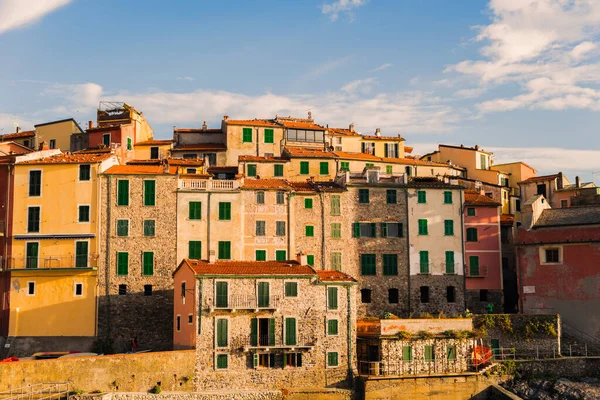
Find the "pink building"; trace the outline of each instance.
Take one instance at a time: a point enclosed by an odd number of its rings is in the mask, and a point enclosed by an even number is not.
[[[466,298],[467,308],[473,312],[478,313],[487,312],[488,304],[492,304],[495,312],[502,310],[503,302],[502,256],[501,249],[500,224],[501,204],[484,195],[474,191],[465,191],[464,211],[466,282]]]

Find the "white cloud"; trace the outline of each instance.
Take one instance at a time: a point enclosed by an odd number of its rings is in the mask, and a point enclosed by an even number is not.
[[[374,78],[365,78],[367,79],[357,80],[353,81],[345,85],[341,89],[341,91],[350,94],[359,92],[365,94],[371,92],[373,85],[377,83],[377,80]]]
[[[103,93],[103,87],[95,83],[89,82],[88,83],[78,84],[54,84],[45,89],[43,93],[45,95],[53,95],[67,99],[74,105],[73,112],[77,112],[81,109],[92,107],[97,107]]]
[[[441,79],[439,80],[433,81],[432,84],[433,86],[446,87],[452,87],[453,85],[453,83],[448,79]]]
[[[323,63],[318,65],[310,70],[307,75],[309,77],[317,77],[347,65],[351,57],[349,55],[344,57],[340,58]]]
[[[195,79],[195,78],[187,76],[184,77],[177,77],[176,80],[177,80],[194,81]]]
[[[456,97],[463,98],[476,98],[481,96],[486,90],[485,88],[479,87],[480,88],[464,89],[460,90],[454,93],[455,98]]]
[[[23,117],[12,114],[0,113],[0,135],[11,133],[15,132],[15,127],[18,126],[23,129],[32,129],[34,124],[34,123]]]
[[[367,0],[338,0],[332,3],[327,3],[322,5],[321,8],[322,13],[328,15],[331,21],[336,21],[339,17],[340,14],[345,13],[349,18],[351,22],[354,17],[352,11],[357,8],[366,4]]]
[[[72,2],[72,0],[0,0],[0,34],[9,30],[18,28],[37,21],[46,15]]]
[[[382,71],[389,68],[393,66],[394,65],[390,63],[386,63],[381,65],[376,68],[372,69],[371,72],[375,72]]]

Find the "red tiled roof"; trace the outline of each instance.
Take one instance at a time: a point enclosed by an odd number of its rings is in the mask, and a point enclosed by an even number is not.
[[[227,149],[226,145],[221,143],[201,143],[197,144],[179,145],[173,148],[173,151],[226,151]]]
[[[208,172],[213,173],[232,173],[237,174],[240,167],[236,166],[211,166],[209,167],[208,168]]]
[[[222,129],[218,128],[209,128],[205,129],[201,128],[174,128],[174,132],[177,133],[223,133]]]
[[[414,148],[410,146],[406,146],[405,144],[404,149],[405,153],[409,153],[409,154],[413,152]]]
[[[488,206],[492,206],[497,207],[502,205],[487,196],[486,196],[474,191],[465,191],[465,204],[467,205]]]
[[[277,120],[278,123],[286,128],[297,129],[317,130],[324,131],[326,130],[326,128],[320,125],[314,123],[308,122],[301,122],[285,120]]]
[[[255,179],[245,178],[243,183],[242,189],[267,189],[286,190],[290,190],[291,187],[288,181],[284,179]]]
[[[382,160],[381,158],[370,154],[364,153],[351,153],[339,151],[334,151],[333,153],[338,157],[341,159],[351,159],[360,160],[375,161],[377,162]]]
[[[90,148],[74,152],[73,154],[80,154],[107,153],[111,153],[111,149],[108,147],[97,147],[95,148]]]
[[[196,275],[225,275],[234,276],[257,275],[275,275],[280,276],[297,275],[312,276],[316,275],[315,270],[307,265],[301,265],[294,261],[221,261],[221,260],[211,263],[201,260],[184,259],[179,266],[186,264],[194,271]]]
[[[359,136],[361,135],[357,132],[349,130],[351,129],[337,128],[328,128],[328,133],[332,135],[336,135],[353,136]]]
[[[110,168],[104,172],[105,174],[124,175],[161,175],[166,174],[162,165],[158,166],[152,165],[117,165]],[[168,174],[175,175],[177,171],[177,167],[171,166],[169,168]]]
[[[376,140],[395,141],[404,141],[406,140],[399,135],[396,137],[383,135],[379,136],[373,135],[362,135],[362,138],[366,140]]]
[[[109,154],[83,153],[74,153],[70,154],[66,153],[56,155],[39,159],[20,162],[19,164],[68,164],[91,163],[98,163],[103,161],[107,159],[113,155]]]
[[[511,214],[501,214],[500,219],[501,224],[511,225],[514,224],[515,218],[515,216]]]
[[[317,149],[298,147],[285,147],[284,150],[290,157],[305,158],[336,158],[335,153],[327,151],[321,149]]]
[[[279,157],[274,157],[245,155],[242,155],[238,157],[239,162],[240,161],[244,161],[265,162],[289,162],[289,160],[285,158]]]
[[[181,159],[169,158],[168,160],[168,164],[174,166],[203,166],[204,164],[204,160],[198,159]]]
[[[290,182],[288,183],[292,186],[295,191],[300,192],[314,192],[315,190],[312,184],[313,183],[311,183],[307,181],[303,182],[299,182],[293,181],[295,182]]]
[[[170,139],[163,140],[153,139],[154,140],[149,140],[142,142],[135,143],[134,146],[142,146],[161,145],[168,145],[174,142]]]
[[[561,176],[558,174],[552,174],[554,175],[549,175],[532,177],[521,182],[518,183],[524,183],[541,181],[557,179]]]
[[[225,121],[227,124],[234,125],[261,126],[259,127],[272,127],[279,128],[281,127],[272,120],[266,119],[241,120],[231,120],[229,119]]]
[[[596,226],[573,226],[571,227],[562,227],[539,229],[528,231],[524,229],[519,229],[517,235],[515,242],[517,245],[540,244],[538,245],[548,244],[594,242],[600,242],[600,229]]]
[[[32,131],[24,131],[13,133],[8,134],[0,135],[0,141],[6,141],[10,140],[26,138],[35,136],[35,130],[30,130]]]
[[[349,275],[339,271],[329,270],[320,270],[316,271],[320,281],[329,282],[358,282]]]

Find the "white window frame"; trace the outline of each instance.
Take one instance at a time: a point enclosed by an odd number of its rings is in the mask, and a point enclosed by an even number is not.
[[[35,296],[36,294],[36,286],[37,286],[35,281],[27,281],[27,286],[26,291],[27,289],[27,296]],[[33,284],[33,293],[30,293],[30,284]]]
[[[231,318],[228,316],[215,316],[214,319],[214,349],[217,350],[225,350],[231,348]],[[227,340],[228,346],[226,347],[218,347],[217,344],[217,321],[221,319],[224,319],[228,321],[227,327]]]
[[[297,280],[284,280],[283,291],[283,297],[292,299],[301,297],[300,296],[300,288],[299,281]],[[285,291],[285,287],[286,283],[296,283],[296,290],[297,292],[296,296],[286,296]]]
[[[42,232],[42,213],[43,209],[42,205],[28,205],[27,208],[26,223],[25,221],[26,227],[26,229],[27,233],[36,233],[41,234]],[[34,208],[36,207],[40,209],[39,218],[39,231],[37,232],[29,232],[29,218],[29,210],[30,208]]]
[[[327,351],[326,354],[326,368],[339,368],[340,362],[340,355],[339,351]],[[329,365],[329,353],[336,353],[337,355],[337,365],[333,366],[334,365]]]
[[[214,308],[217,309],[223,309],[223,308],[219,307],[216,306],[216,302],[217,294],[216,287],[218,282],[222,282],[227,283],[227,301],[228,307],[225,308],[224,309],[230,308],[230,300],[231,292],[230,288],[231,288],[230,282],[229,280],[221,279],[216,279],[218,280],[214,280],[213,284],[214,304]],[[216,322],[215,324],[215,333],[216,331]]]
[[[88,239],[84,239],[80,240],[75,240],[73,244],[73,253],[74,257],[73,262],[74,262],[73,266],[75,267],[76,263],[76,259],[77,253],[76,254],[77,244],[79,242],[87,242],[88,244],[88,254],[86,260],[86,268],[89,268],[90,248],[90,240]]]
[[[42,197],[43,193],[43,183],[44,179],[43,176],[44,174],[42,169],[30,169],[29,168],[27,178],[28,176],[27,185],[27,197],[32,198],[37,198]],[[34,171],[39,171],[40,173],[40,195],[38,196],[30,196],[29,194],[30,180],[30,173]]]
[[[77,172],[77,182],[91,182],[92,180],[92,166],[91,164],[83,163],[81,165],[80,163]],[[88,165],[90,168],[90,179],[88,180],[80,180],[80,175],[81,166],[83,165]]]
[[[91,204],[77,204],[77,223],[84,224],[88,224],[92,223],[91,212]],[[89,221],[80,221],[80,216],[79,209],[81,206],[85,206],[89,207],[89,213],[88,218],[89,216]]]
[[[74,282],[74,297],[83,297],[84,291],[84,283],[82,282]],[[81,293],[79,296],[77,293],[77,286],[80,285],[81,285]]]
[[[214,357],[214,370],[217,371],[225,371],[229,370],[230,360],[229,353],[221,352],[215,352]],[[220,355],[226,355],[228,359],[227,362],[227,368],[218,368],[217,365],[217,357]]]
[[[326,317],[325,332],[325,336],[332,337],[336,337],[340,335],[340,319],[339,317],[335,317],[331,318],[332,317]],[[330,320],[336,320],[338,324],[338,333],[334,335],[335,334],[329,334],[328,328],[328,324]],[[339,359],[338,358],[338,361],[339,363]],[[339,353],[338,356],[339,357]]]
[[[116,219],[115,220],[115,236],[116,238],[123,237],[130,237],[130,233],[131,231],[130,227],[131,227],[129,218],[118,218]],[[128,228],[126,236],[122,236],[118,235],[118,222],[121,221],[126,221],[124,220],[128,221],[127,228]]]
[[[562,245],[549,245],[545,246],[541,246],[539,252],[540,261],[540,265],[561,265],[565,262],[564,261],[563,257],[564,249]],[[546,250],[552,250],[554,249],[558,250],[559,254],[559,261],[557,262],[547,262],[546,259]]]

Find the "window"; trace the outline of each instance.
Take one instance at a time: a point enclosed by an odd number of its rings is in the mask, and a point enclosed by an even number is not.
[[[186,283],[184,280],[181,284],[181,294],[182,300],[185,300],[186,294]],[[183,301],[183,304],[185,304],[185,301]]]
[[[147,237],[151,237],[155,236],[155,220],[144,220],[143,223],[143,235]]]
[[[342,257],[340,252],[332,252],[331,255],[331,268],[334,270],[341,271],[341,261]]]
[[[253,135],[252,128],[243,128],[243,130],[242,141],[245,143],[251,143]]]
[[[466,231],[467,236],[466,241],[469,242],[477,242],[478,240],[478,233],[477,228],[467,228]]]
[[[287,258],[287,254],[285,250],[277,250],[276,249],[275,254],[276,261],[285,261]]]
[[[276,236],[285,236],[286,234],[286,222],[284,221],[276,221]]]
[[[228,302],[229,298],[228,293],[228,282],[219,281],[215,283],[215,307],[220,308],[228,308]]]
[[[418,202],[420,204],[425,204],[427,201],[426,191],[421,190],[417,192]]]
[[[305,198],[304,201],[304,208],[307,209],[312,209],[313,205],[313,200],[310,198]]]
[[[31,282],[27,282],[27,294],[28,296],[32,296],[35,295],[35,282],[29,281]]]
[[[296,335],[297,337],[296,326],[296,318],[288,317],[290,318],[285,318],[285,345],[288,346],[293,346],[297,345],[297,340]]]
[[[117,220],[116,222],[116,226],[117,236],[122,237],[127,237],[129,234],[129,220]]]
[[[41,176],[42,172],[38,170],[34,170],[36,171],[29,171],[29,195],[30,197],[34,197],[41,196]]]
[[[547,197],[546,192],[546,184],[538,184],[537,187],[537,195],[544,195],[542,196]]]
[[[410,177],[412,174],[412,167],[408,166],[405,167],[405,172],[408,177]]]
[[[260,191],[256,192],[256,203],[259,204],[264,204],[265,202],[265,194],[263,191]]]
[[[340,164],[340,171],[342,172],[346,172],[350,171],[349,164],[349,162],[341,161]]]
[[[382,222],[381,225],[382,233],[382,237],[393,238],[403,237],[403,224],[401,223],[389,222]]]
[[[25,267],[28,268],[37,268],[38,266],[39,243],[35,242],[30,242],[26,244],[26,262]]]
[[[176,317],[176,330],[179,331],[181,330],[181,317],[182,316],[178,315]],[[124,284],[123,286],[125,286]],[[119,294],[121,294],[120,292]]]
[[[88,164],[84,164],[79,166],[79,180],[82,181],[88,181],[90,180],[91,170],[91,166]]]
[[[90,222],[90,206],[88,205],[82,205],[78,207],[78,221],[81,222]]]
[[[150,159],[158,159],[159,157],[159,148],[157,147],[151,147],[150,150]]]
[[[488,300],[488,290],[486,289],[481,289],[479,292],[479,300],[482,302],[487,302]]]
[[[88,249],[89,243],[86,241],[76,241],[75,244],[75,268],[88,268]]]
[[[201,259],[201,241],[189,241],[188,244],[188,258],[197,260]]]
[[[264,143],[270,143],[270,144],[274,143],[274,130],[272,129],[264,129]]]
[[[420,258],[420,273],[423,274],[428,274],[429,272],[429,252],[427,251],[421,251],[419,252]]]
[[[79,297],[83,296],[83,284],[81,283],[75,283],[74,290],[74,296]]]
[[[393,171],[393,167],[391,165],[387,165],[389,166],[386,166],[386,174],[391,175],[392,175]]]
[[[216,347],[221,348],[228,347],[228,319],[222,318],[216,318]]]
[[[154,252],[143,252],[143,268],[142,275],[149,276],[153,275],[154,273]]]
[[[386,143],[384,146],[385,153],[385,157],[392,158],[398,158],[399,151],[399,147],[397,143]]]
[[[266,250],[256,250],[255,253],[255,260],[258,261],[266,261],[267,254]]]
[[[444,223],[444,232],[445,236],[454,236],[454,221],[452,220],[445,220]]]
[[[418,235],[428,235],[428,220],[426,219],[419,219],[418,222]]]
[[[560,261],[560,250],[557,248],[554,248],[550,249],[545,249],[545,262],[548,263],[559,263]]]
[[[430,362],[436,361],[435,360],[435,356],[434,347],[431,345],[426,345],[424,349],[424,357],[425,361]]]
[[[361,143],[361,152],[364,153],[368,154],[375,155],[375,143],[373,142],[365,142]]]
[[[307,255],[307,264],[311,266],[314,266],[315,262],[314,257],[314,255]]]
[[[402,351],[403,355],[402,359],[403,361],[408,362],[412,361],[413,357],[412,356],[412,346],[403,346]]]
[[[390,288],[389,290],[388,288],[388,300],[389,304],[398,304],[399,302],[399,293],[398,289],[394,288]]]
[[[219,202],[219,220],[231,220],[231,203],[229,202]]]
[[[372,291],[369,289],[361,289],[361,301],[363,304],[367,304],[371,303],[372,299],[371,298]]]
[[[188,314],[188,324],[193,324],[193,314]]]
[[[456,346],[452,345],[448,345],[446,349],[446,357],[448,361],[456,361]]]
[[[306,225],[305,228],[305,236],[308,237],[313,237],[314,235],[314,226],[310,225]]]
[[[27,230],[29,233],[34,232],[40,232],[40,218],[41,208],[39,207],[28,207],[28,213]]]
[[[270,299],[270,290],[269,283],[267,282],[258,282],[258,287],[257,285],[258,293],[258,307],[263,307],[261,308],[269,307]]]
[[[364,204],[368,204],[369,202],[369,189],[359,189],[359,203]]]
[[[275,164],[274,167],[274,176],[277,177],[283,177],[283,165],[279,164]]]
[[[197,169],[195,168],[186,168],[186,174],[195,174],[197,173]]]
[[[218,258],[221,260],[230,260],[231,258],[231,242],[229,241],[219,241],[218,244]]]
[[[327,162],[320,162],[320,174],[323,175],[329,175],[329,163]]]
[[[517,212],[520,212],[521,210],[521,202],[518,198],[515,203],[515,207]]]
[[[486,170],[487,168],[486,162],[487,160],[485,155],[484,154],[480,154],[480,160],[481,168],[482,170]]]
[[[328,352],[327,355],[327,366],[330,367],[337,367],[339,362],[338,357],[338,353],[336,352]]]
[[[144,180],[144,206],[155,206],[156,204],[156,181],[154,180]]]
[[[30,147],[30,141],[28,140],[24,140],[24,146],[26,147]]]
[[[341,223],[332,223],[331,226],[331,237],[337,239],[341,238]]]
[[[561,204],[561,208],[568,208],[568,200],[561,200],[560,203]]]
[[[453,202],[453,196],[451,191],[445,191],[444,194],[444,204],[452,204]]]
[[[386,200],[387,204],[397,204],[397,191],[392,189],[393,190],[387,190],[386,193]]]
[[[446,292],[447,302],[449,303],[453,303],[456,301],[456,297],[455,288],[454,286],[448,286]]]
[[[132,139],[131,137],[127,137],[126,141],[127,145],[127,150],[129,151],[133,150]]]
[[[300,164],[300,174],[304,175],[308,175],[309,173],[309,162],[307,161],[301,161]]]
[[[256,236],[265,236],[266,234],[266,222],[264,221],[256,221]]]
[[[197,154],[193,153],[184,153],[183,156],[184,159],[198,159]]]
[[[328,298],[328,310],[337,310],[338,308],[338,288],[336,287],[329,287],[327,288]]]
[[[445,273],[448,274],[455,274],[455,255],[454,251],[446,251],[445,254]]]
[[[500,185],[505,187],[509,187],[509,179],[504,177],[501,177],[500,180]]]
[[[327,335],[330,336],[337,336],[339,332],[339,323],[338,319],[328,319],[327,322]]]
[[[123,276],[128,275],[128,253],[126,252],[118,252],[117,255],[117,275],[119,275]]]
[[[429,287],[427,286],[421,286],[420,289],[420,302],[423,303],[429,303]]]
[[[103,141],[103,145],[107,147],[110,147],[111,142],[111,138],[110,133],[106,133],[108,134],[103,134],[102,141]]]
[[[145,285],[144,286],[144,296],[152,296],[152,294],[153,288],[151,284],[147,284]]]
[[[357,222],[353,224],[353,237],[357,238],[362,237],[376,237],[376,223],[361,223]]]
[[[372,275],[376,275],[376,255],[374,254],[361,254],[361,275],[366,276]]]
[[[276,204],[285,204],[285,192],[277,192],[276,195]]]
[[[117,191],[117,205],[120,206],[128,206],[129,204],[129,181],[127,180],[118,180]]]
[[[391,276],[392,275],[398,275],[398,259],[397,254],[384,254],[383,257],[383,275]]]
[[[298,297],[298,283],[296,282],[285,282],[285,297]]]
[[[49,149],[55,149],[56,147],[56,139],[50,139],[49,144]]]
[[[247,175],[250,177],[256,177],[257,175],[257,168],[256,164],[248,164],[247,167]]]
[[[474,276],[475,277],[480,276],[479,261],[479,257],[477,256],[470,256],[469,259],[469,268],[470,276]]]
[[[468,207],[470,208],[467,208],[467,216],[472,217],[474,217],[476,215],[475,210],[476,209],[472,207]]]
[[[332,195],[330,200],[331,206],[331,215],[333,216],[337,216],[341,215],[341,199],[339,195]]]

